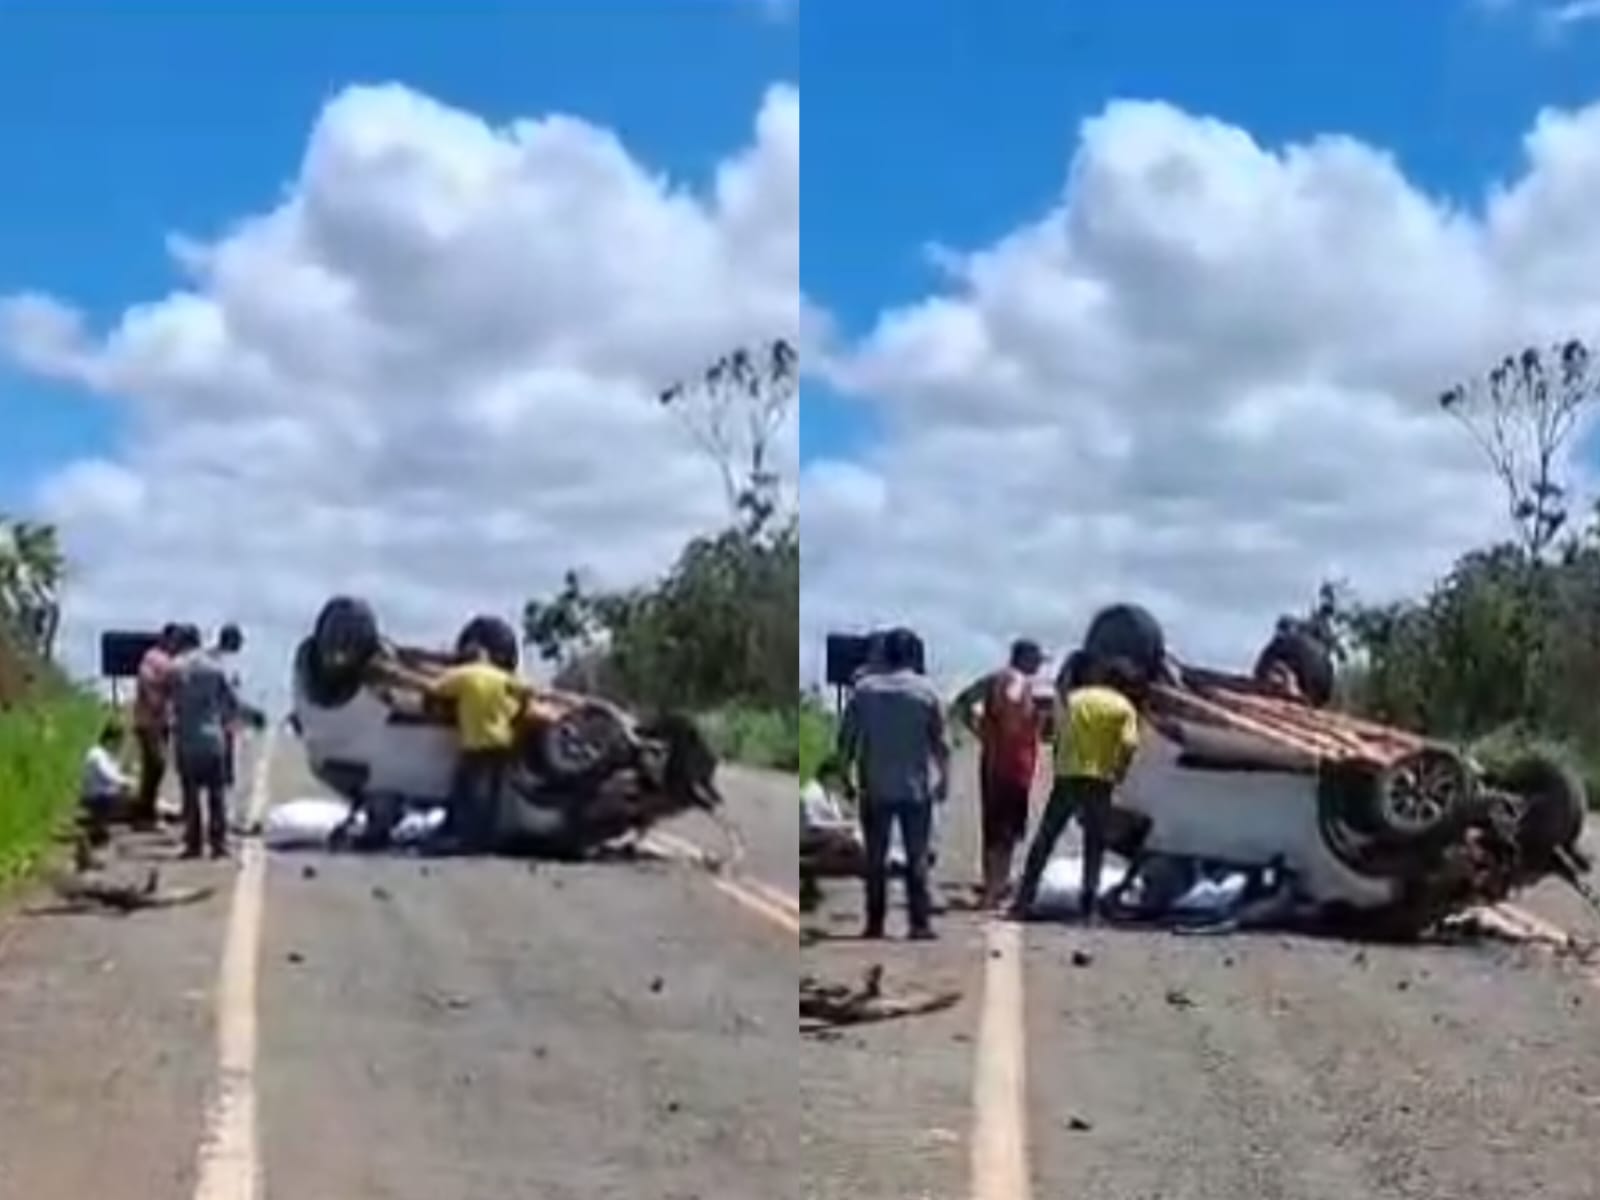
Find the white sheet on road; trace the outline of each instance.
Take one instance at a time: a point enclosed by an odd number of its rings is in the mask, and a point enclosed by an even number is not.
[[[335,831],[349,819],[352,808],[347,801],[318,797],[308,797],[288,801],[269,810],[263,821],[262,834],[264,844],[274,849],[325,847]]]
[[[1083,866],[1081,857],[1074,855],[1063,855],[1051,859],[1042,875],[1032,908],[1033,914],[1041,916],[1076,916],[1080,908],[1081,885]],[[1127,873],[1127,863],[1108,855],[1103,866],[1098,895],[1105,897],[1122,883]]]

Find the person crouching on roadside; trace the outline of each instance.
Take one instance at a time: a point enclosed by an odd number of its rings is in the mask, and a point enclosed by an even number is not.
[[[1086,664],[1081,685],[1060,698],[1055,738],[1055,783],[1034,837],[1009,912],[1014,919],[1027,920],[1052,851],[1069,821],[1076,815],[1083,830],[1083,860],[1080,899],[1081,913],[1086,922],[1095,916],[1106,843],[1106,828],[1114,793],[1125,777],[1139,745],[1139,719],[1136,705],[1142,684],[1136,668],[1125,660]]]
[[[120,721],[112,719],[104,726],[97,741],[87,751],[83,762],[80,794],[81,828],[89,846],[102,847],[109,841],[109,826],[114,814],[132,803],[135,797],[135,783],[123,768],[119,758],[126,734]]]

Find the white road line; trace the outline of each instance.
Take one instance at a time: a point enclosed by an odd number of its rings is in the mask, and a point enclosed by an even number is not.
[[[798,920],[799,906],[798,898],[773,885],[746,874],[719,877],[736,883],[745,890],[762,898],[771,905],[787,912]],[[669,850],[679,857],[704,861],[709,852],[702,846],[691,839],[658,830],[647,835],[655,845]]]
[[[973,1200],[1031,1200],[1031,1181],[1027,1155],[1024,1041],[1024,1001],[1021,927],[1010,922],[991,922],[986,929],[986,960],[982,1006],[974,1074],[974,1125],[971,1146],[971,1189]]]
[[[265,854],[260,840],[250,835],[242,841],[217,992],[218,1078],[207,1113],[205,1135],[200,1150],[194,1200],[260,1200],[264,1185],[259,1155],[255,1082],[257,1055],[257,980],[265,885]],[[261,740],[253,770],[246,828],[257,829],[266,809],[269,773],[275,742],[275,729],[270,729]]]
[[[747,909],[785,932],[799,936],[798,901],[753,880],[727,878],[717,874],[708,874],[707,878],[715,888]],[[705,851],[693,842],[661,831],[652,831],[641,841],[645,847],[663,856],[685,862],[699,862],[704,860]]]

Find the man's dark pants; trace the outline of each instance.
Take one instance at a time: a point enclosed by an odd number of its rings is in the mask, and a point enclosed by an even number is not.
[[[182,797],[182,811],[184,827],[184,850],[187,855],[198,855],[204,840],[215,854],[226,850],[228,821],[225,752],[219,748],[215,751],[203,750],[180,752],[177,765]]]
[[[444,831],[445,835],[470,850],[485,850],[492,843],[499,819],[502,790],[512,751],[504,749],[464,750],[458,759]]]
[[[980,767],[981,848],[986,864],[992,854],[1004,852],[1009,860],[1017,845],[1026,835],[1030,808],[1031,779],[1010,777],[1004,772],[986,761]]]
[[[1111,808],[1114,786],[1109,780],[1079,776],[1057,777],[1029,849],[1022,876],[1013,903],[1014,911],[1025,914],[1034,902],[1040,881],[1055,846],[1073,816],[1077,815],[1083,830],[1083,869],[1080,904],[1083,915],[1092,915],[1096,905],[1105,851],[1107,821]]]
[[[931,929],[931,902],[928,855],[932,824],[932,805],[926,802],[868,798],[860,808],[866,855],[866,928],[870,936],[881,936],[885,926],[889,872],[889,854],[894,826],[898,823],[905,859],[905,882],[911,932],[921,932]]]
[[[130,818],[134,825],[155,825],[158,815],[158,798],[167,767],[167,734],[165,730],[140,727],[136,731],[139,762],[139,776],[135,801]]]

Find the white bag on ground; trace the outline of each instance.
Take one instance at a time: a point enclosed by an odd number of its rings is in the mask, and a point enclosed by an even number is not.
[[[406,813],[395,825],[390,835],[393,843],[404,846],[418,844],[433,836],[443,826],[447,811],[442,807],[431,807],[424,809],[414,809]]]
[[[335,831],[349,819],[352,809],[347,801],[317,797],[308,797],[289,801],[270,809],[263,820],[262,835],[265,845],[275,849],[304,848],[326,846]]]
[[[1081,857],[1074,855],[1063,855],[1051,859],[1044,870],[1031,910],[1034,915],[1046,917],[1075,916],[1079,914],[1083,865]],[[1127,873],[1127,863],[1108,854],[1103,863],[1098,893],[1102,899],[1123,883]]]
[[[1219,915],[1231,911],[1243,898],[1247,885],[1246,875],[1242,872],[1232,872],[1219,879],[1203,878],[1173,904],[1173,911],[1185,915]]]

